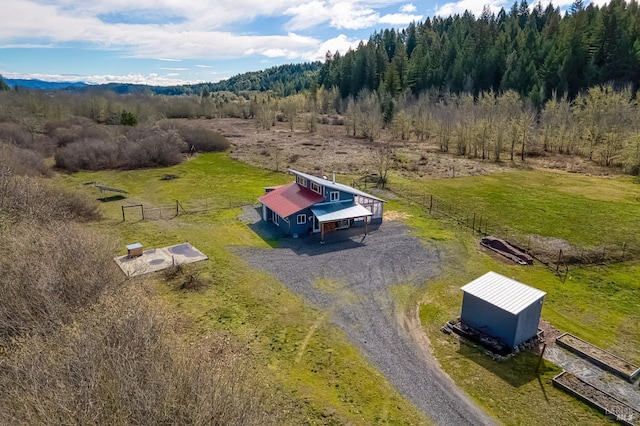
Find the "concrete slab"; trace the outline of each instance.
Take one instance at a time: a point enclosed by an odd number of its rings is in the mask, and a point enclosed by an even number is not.
[[[131,258],[126,255],[113,258],[127,276],[133,277],[165,269],[175,264],[187,264],[209,259],[208,257],[188,243],[185,243],[163,248],[152,249],[144,251],[142,256]]]

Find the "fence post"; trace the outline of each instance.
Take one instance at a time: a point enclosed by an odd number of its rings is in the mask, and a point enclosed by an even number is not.
[[[558,257],[556,267],[556,273],[558,273],[561,260],[562,260],[562,256],[563,254],[562,249],[560,249],[558,255]]]
[[[144,207],[145,206],[141,205],[142,218],[143,222],[145,220]]]
[[[626,241],[622,243],[622,260],[624,260],[626,247]]]
[[[180,215],[179,214],[179,203],[177,199],[176,201],[176,216]]]
[[[125,210],[124,206],[121,206],[122,210],[122,218],[123,222],[126,221],[125,216]]]
[[[432,195],[431,193],[430,198],[429,212],[430,214],[432,213],[433,201],[433,193]]]

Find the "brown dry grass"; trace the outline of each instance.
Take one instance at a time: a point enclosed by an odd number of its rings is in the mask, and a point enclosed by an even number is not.
[[[498,163],[460,157],[453,154],[439,152],[437,140],[419,141],[414,138],[408,141],[394,140],[389,131],[383,131],[379,141],[373,142],[348,136],[346,126],[318,124],[316,133],[308,133],[301,122],[296,122],[292,133],[288,127],[289,123],[279,122],[269,130],[257,130],[254,120],[231,118],[220,119],[178,120],[192,125],[205,127],[220,132],[232,143],[232,158],[261,168],[284,171],[289,167],[318,175],[329,175],[334,171],[341,174],[358,176],[376,172],[375,159],[376,148],[382,143],[388,143],[392,146],[394,155],[392,168],[408,178],[430,177],[435,178],[486,175],[518,167],[546,168],[593,175],[620,175],[620,170],[598,166],[586,159],[575,156],[553,155],[526,158],[524,163],[505,161]]]
[[[150,294],[139,282],[102,299],[64,328],[49,336],[35,336],[20,342],[19,347],[0,366],[0,423],[20,425],[47,424],[101,424],[116,425],[139,424],[228,424],[261,425],[278,423],[283,405],[275,399],[275,393],[259,384],[260,373],[251,364],[242,348],[223,336],[200,336],[197,341],[186,340],[180,335],[181,321],[157,298]]]

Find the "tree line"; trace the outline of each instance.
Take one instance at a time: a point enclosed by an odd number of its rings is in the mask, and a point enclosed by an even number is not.
[[[319,76],[319,84],[327,88],[337,88],[342,98],[358,95],[361,90],[380,91],[391,97],[407,91],[416,96],[430,90],[477,95],[489,91],[500,93],[511,89],[540,108],[547,99],[566,96],[571,100],[591,87],[609,83],[617,88],[629,85],[635,94],[640,83],[640,12],[637,1],[614,0],[601,7],[590,3],[586,8],[581,0],[575,1],[564,15],[550,3],[545,9],[540,2],[531,8],[525,0],[515,2],[508,12],[502,9],[495,15],[486,7],[479,18],[468,12],[461,15],[427,18],[423,23],[413,23],[401,30],[390,29],[374,33],[367,42],[344,54],[328,52]]]
[[[210,130],[171,122],[165,118],[216,118],[231,117],[252,119],[259,131],[269,130],[278,122],[285,122],[290,131],[317,132],[319,124],[341,126],[346,136],[374,141],[383,140],[415,141],[434,144],[443,152],[486,161],[526,161],[526,157],[553,154],[576,155],[605,166],[620,167],[633,174],[640,174],[640,110],[631,86],[621,87],[609,84],[593,87],[580,93],[572,100],[567,96],[553,96],[539,108],[514,90],[481,92],[475,96],[469,92],[455,93],[431,90],[416,96],[407,91],[389,99],[382,91],[361,90],[357,95],[343,99],[336,87],[313,86],[303,93],[282,97],[270,93],[244,92],[240,95],[229,92],[214,92],[207,95],[174,96],[118,95],[108,92],[79,94],[61,91],[52,96],[40,91],[0,91],[0,140],[30,151],[28,156],[55,157],[57,166],[68,170],[149,167],[175,164],[181,161],[182,154],[194,150],[202,152],[225,150],[230,144],[222,135]]]

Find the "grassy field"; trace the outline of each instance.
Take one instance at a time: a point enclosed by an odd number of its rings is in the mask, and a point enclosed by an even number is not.
[[[439,331],[445,322],[459,316],[462,297],[459,287],[491,270],[547,291],[541,316],[562,331],[568,331],[624,357],[636,363],[640,362],[640,330],[634,325],[640,322],[639,284],[640,262],[632,261],[605,266],[571,267],[564,282],[545,266],[522,267],[509,264],[481,249],[476,236],[453,220],[444,219],[437,222],[440,227],[431,224],[432,220],[420,205],[397,200],[387,206],[399,210],[428,244],[442,248],[444,272],[440,278],[429,285],[420,306],[421,320],[437,357],[444,368],[461,387],[505,424],[601,424],[607,421],[600,415],[551,386],[551,378],[560,371],[556,366],[544,362],[539,376],[533,373],[538,360],[533,354],[522,354],[505,362],[495,362],[476,347],[461,344]],[[638,238],[635,232],[640,215],[639,186],[626,178],[606,179],[543,171],[526,171],[474,178],[420,182],[395,181],[402,189],[425,190],[456,202],[473,200],[484,209],[504,212],[503,217],[507,225],[521,231],[566,238],[585,244],[600,242],[604,232],[612,233],[628,241]],[[592,215],[578,223],[576,211]],[[548,210],[543,217],[538,217],[539,211]],[[500,182],[505,184],[505,192],[501,193]],[[510,204],[509,196],[518,198]]]
[[[100,172],[58,176],[63,185],[99,197],[96,189],[77,185],[94,180],[129,192],[127,201],[158,205],[208,198],[215,208],[206,213],[156,221],[121,221],[120,202],[101,203],[105,219],[95,226],[125,242],[141,241],[147,247],[163,246],[188,241],[208,255],[211,260],[191,267],[213,283],[205,292],[178,292],[159,279],[158,286],[163,296],[194,323],[194,332],[225,331],[245,343],[273,380],[273,386],[282,388],[303,407],[293,417],[292,423],[421,424],[427,421],[361,358],[339,330],[329,324],[324,313],[308,307],[274,278],[252,269],[229,247],[236,246],[268,247],[274,242],[263,240],[235,218],[242,210],[225,208],[234,203],[252,203],[263,191],[261,187],[289,182],[291,177],[255,168],[229,159],[227,154],[207,154],[170,168],[129,172]],[[640,263],[628,262],[614,265],[571,269],[564,283],[544,267],[521,268],[504,263],[478,249],[477,239],[467,230],[450,221],[432,219],[417,205],[398,200],[389,202],[384,208],[409,224],[419,238],[442,253],[444,272],[438,280],[427,284],[420,306],[420,317],[438,360],[460,387],[505,424],[602,424],[603,418],[589,408],[551,387],[550,378],[558,372],[555,366],[544,364],[539,377],[532,373],[538,359],[527,354],[499,364],[479,350],[459,343],[439,331],[444,322],[459,315],[461,296],[459,287],[490,269],[547,291],[542,315],[556,327],[575,334],[636,362],[640,362],[640,331],[634,325],[640,321],[638,302]],[[560,237],[584,245],[598,244],[604,234],[609,238],[636,241],[640,214],[640,186],[624,178],[604,179],[547,171],[517,171],[481,177],[411,182],[394,176],[391,186],[432,193],[472,208],[499,212],[506,224],[522,232]],[[402,303],[415,302],[398,287],[394,293]],[[338,283],[318,281],[319,288],[334,291]],[[166,174],[176,174],[177,180],[160,180]]]
[[[605,244],[621,246],[623,241],[640,252],[640,233],[628,231],[640,229],[640,184],[634,184],[632,177],[602,178],[549,170],[514,170],[483,176],[428,180],[409,180],[396,176],[392,177],[391,187],[405,194],[431,194],[464,212],[474,212],[489,222],[489,228],[503,227],[524,235],[533,234],[564,239],[576,245],[589,248]]]
[[[165,246],[187,241],[209,256],[209,262],[191,265],[186,269],[191,273],[198,273],[212,283],[206,290],[199,292],[178,291],[159,276],[157,285],[162,296],[193,322],[193,333],[202,334],[212,331],[227,333],[244,344],[273,382],[266,385],[283,390],[297,405],[289,417],[291,424],[429,424],[428,420],[400,395],[379,372],[372,368],[348,341],[341,331],[329,323],[325,313],[309,307],[275,278],[250,268],[230,247],[237,246],[269,247],[271,242],[262,239],[237,219],[242,209],[225,209],[226,204],[242,202],[254,203],[257,196],[263,193],[263,186],[289,182],[291,177],[254,168],[229,159],[226,154],[208,154],[171,168],[130,172],[111,172],[81,173],[58,177],[66,186],[100,197],[95,188],[77,186],[85,182],[97,181],[109,186],[127,190],[129,201],[153,205],[209,197],[217,208],[207,213],[184,215],[170,220],[121,222],[120,203],[114,202],[101,203],[105,219],[95,226],[117,237],[123,248],[125,243],[140,241],[147,247]],[[164,181],[159,178],[166,174],[176,174],[178,179]]]

